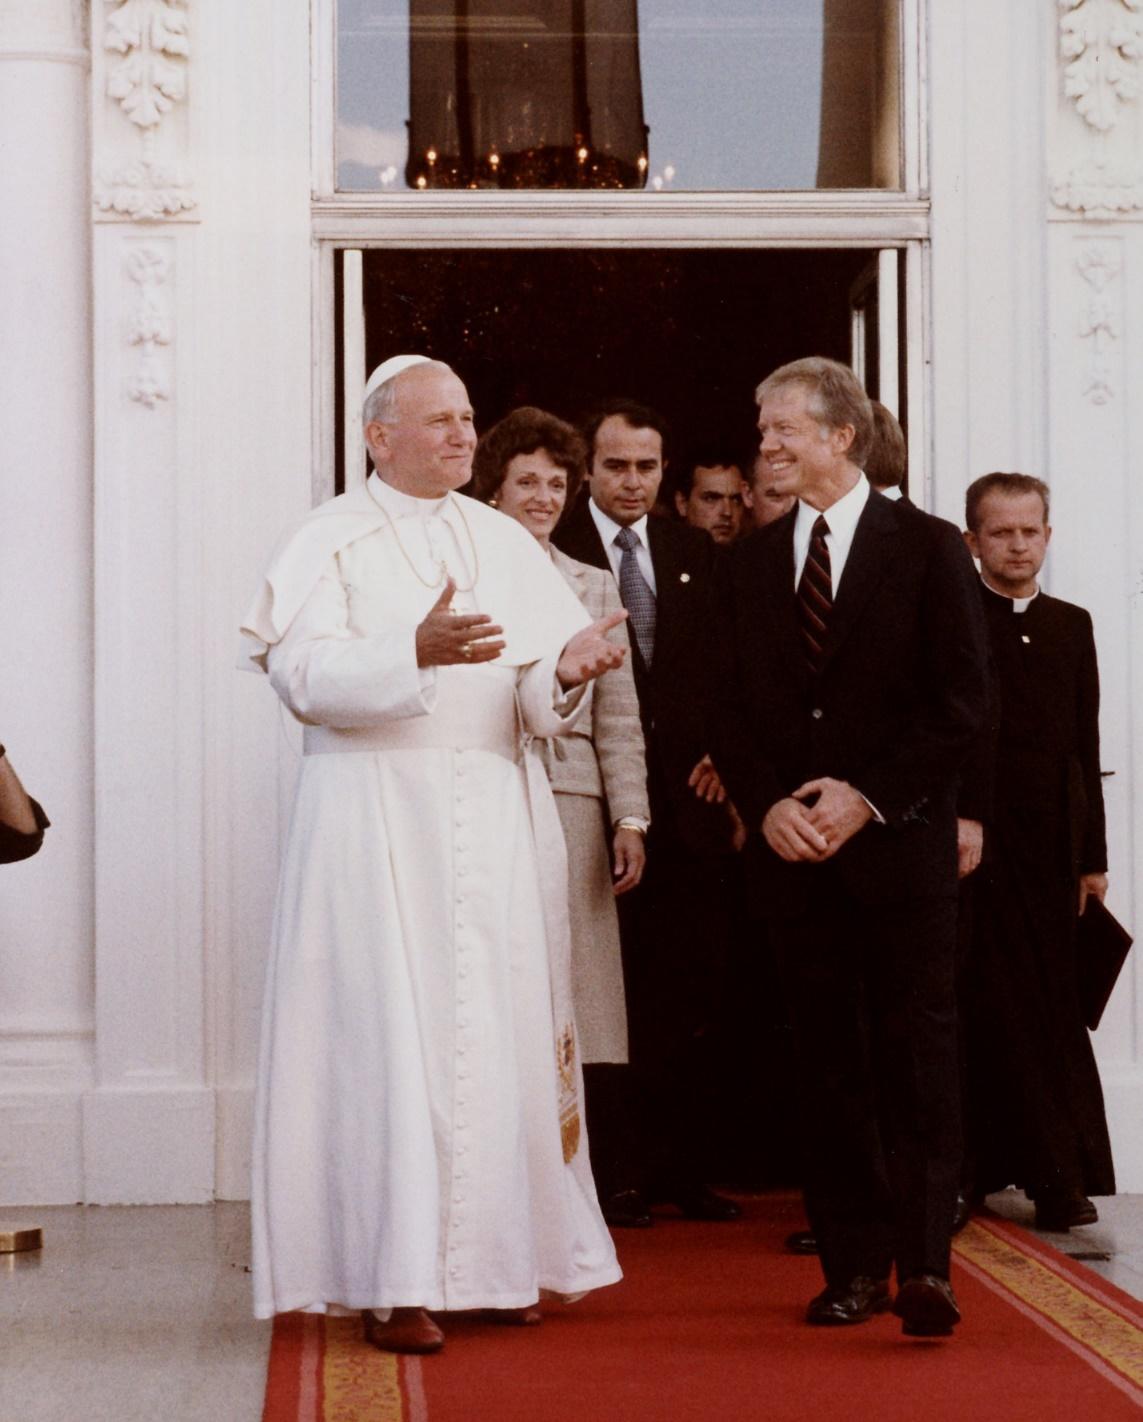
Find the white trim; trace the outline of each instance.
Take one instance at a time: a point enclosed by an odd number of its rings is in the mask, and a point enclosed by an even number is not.
[[[879,251],[877,262],[878,339],[878,400],[896,416],[900,414],[899,369],[899,340],[898,253],[894,247]]]
[[[314,238],[358,247],[412,245],[442,247],[484,245],[503,247],[566,246],[883,247],[929,236],[929,203],[900,196],[862,191],[809,194],[730,194],[478,193],[462,195],[462,200],[437,194],[411,194],[315,203],[312,210]]]
[[[342,253],[342,310],[344,477],[346,491],[365,482],[365,447],[362,430],[361,413],[365,380],[366,340],[363,283],[363,253],[358,249],[345,249]]]
[[[311,500],[315,506],[333,495],[336,464],[336,360],[334,248],[329,244],[314,244],[311,267],[313,298],[311,317],[314,380],[313,389]]]
[[[931,427],[929,368],[929,336],[926,270],[931,250],[927,244],[910,244],[903,249],[902,258],[905,264],[905,289],[906,391],[908,462],[911,496],[916,503],[928,509],[928,484],[931,478],[931,464],[928,433]]]
[[[89,68],[91,63],[91,54],[89,50],[78,48],[0,48],[0,63],[9,61],[22,62],[53,62]]]
[[[335,147],[337,120],[336,63],[336,0],[312,0],[310,33],[311,161],[311,190],[315,199],[332,198],[336,189],[336,160]]]
[[[901,41],[903,181],[906,194],[913,197],[927,195],[929,188],[928,137],[929,113],[928,48],[928,0],[902,0]]]

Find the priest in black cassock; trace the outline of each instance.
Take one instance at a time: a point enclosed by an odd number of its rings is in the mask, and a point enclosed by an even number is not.
[[[992,473],[975,481],[966,492],[966,543],[980,564],[997,698],[994,809],[985,831],[983,864],[975,877],[974,936],[965,1002],[970,1077],[975,1084],[968,1118],[979,1192],[1019,1184],[1035,1200],[1037,1228],[1062,1231],[1098,1219],[1090,1196],[1114,1194],[1115,1182],[1100,1082],[1077,991],[1076,924],[1091,894],[1102,900],[1107,890],[1105,831],[1099,756],[1099,685],[1092,621],[1086,610],[1041,592],[1037,581],[1050,537],[1048,487],[1029,475]]]

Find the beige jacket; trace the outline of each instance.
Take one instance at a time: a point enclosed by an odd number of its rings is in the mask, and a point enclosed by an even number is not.
[[[570,734],[538,745],[554,792],[606,798],[611,824],[628,815],[649,819],[644,743],[631,664],[629,655],[620,668],[610,671],[595,682],[592,704]],[[553,547],[550,551],[554,563],[595,621],[622,608],[616,583],[610,572],[580,563]],[[629,646],[625,624],[612,633],[613,640]]]

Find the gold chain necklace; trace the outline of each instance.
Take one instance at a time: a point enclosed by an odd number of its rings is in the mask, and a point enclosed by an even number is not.
[[[370,491],[375,503],[384,515],[394,535],[397,546],[413,574],[422,585],[431,590],[443,586],[449,575],[446,563],[441,559],[437,579],[433,582],[427,581],[420,573],[405,547],[398,530],[396,521],[381,501]],[[479,578],[479,557],[477,547],[462,507],[450,495],[446,498],[459,516],[465,530],[471,548],[473,575],[471,583],[466,586],[456,586],[455,591],[462,594],[466,594],[474,590]]]

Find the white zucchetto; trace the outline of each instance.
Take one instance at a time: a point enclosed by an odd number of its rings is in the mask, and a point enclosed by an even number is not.
[[[403,354],[390,357],[374,369],[368,378],[363,393],[363,404],[380,387],[406,370],[418,365],[432,363],[431,358],[421,355]]]

